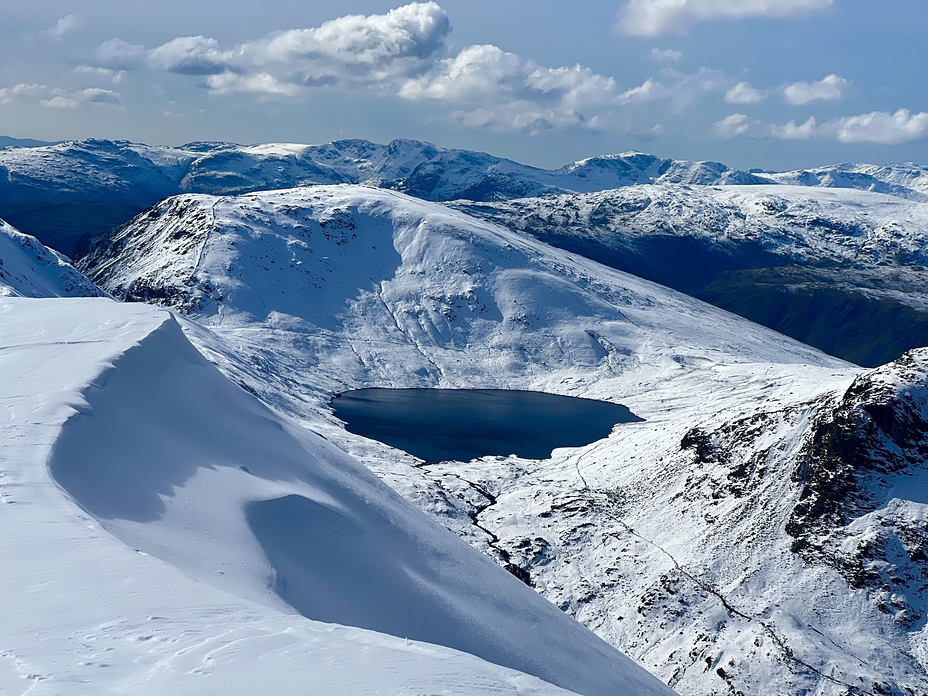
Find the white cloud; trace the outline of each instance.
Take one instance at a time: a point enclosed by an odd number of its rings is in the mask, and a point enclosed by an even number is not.
[[[83,22],[80,16],[75,14],[70,14],[58,20],[53,28],[41,32],[57,40],[67,33],[81,26]]]
[[[673,69],[664,69],[659,78],[648,78],[641,84],[625,91],[617,97],[617,102],[622,105],[639,105],[662,100],[670,101],[675,109],[680,110],[685,108],[702,95],[722,89],[724,81],[721,72],[704,68],[694,73],[683,73]]]
[[[151,50],[116,39],[105,42],[96,52],[99,67],[121,70],[135,69],[146,65],[153,69],[182,74],[212,76],[206,83],[215,94],[248,93],[270,97],[291,97],[305,94],[309,88],[338,85],[359,85],[378,90],[396,90],[406,79],[420,75],[432,67],[439,57],[451,28],[447,15],[435,1],[407,4],[383,14],[344,16],[312,28],[287,30],[232,46],[223,46],[214,38],[203,36],[177,37]]]
[[[699,22],[720,19],[740,19],[752,17],[764,17],[783,18],[802,14],[831,7],[834,0],[629,0],[619,14],[618,29],[629,35],[651,37],[666,33],[683,33]]]
[[[529,70],[520,57],[492,45],[476,45],[465,48],[454,58],[445,60],[432,72],[406,82],[400,89],[400,96],[414,100],[429,99],[456,102],[472,101],[505,93],[516,95],[523,91]]]
[[[895,113],[875,112],[837,119],[828,125],[828,130],[838,140],[845,143],[872,143],[894,145],[928,137],[928,112],[913,113],[907,109],[899,109]]]
[[[435,2],[411,4],[394,9],[383,15],[350,15],[326,22],[315,28],[284,31],[271,37],[266,41],[246,46],[245,50],[264,55],[269,60],[287,63],[303,60],[326,62],[342,66],[356,66],[372,72],[393,72],[399,62],[407,61],[413,65],[428,59],[443,46],[452,26],[444,10]]]
[[[842,99],[850,83],[846,79],[835,74],[829,74],[821,80],[812,82],[798,82],[786,84],[782,89],[784,99],[789,103],[795,105],[803,105],[815,101],[836,101]]]
[[[668,97],[671,92],[671,90],[661,83],[651,78],[649,78],[640,85],[630,88],[619,95],[618,99],[619,103],[625,105],[645,103]]]
[[[654,60],[661,61],[676,62],[682,59],[683,55],[682,51],[671,49],[664,49],[652,48],[651,55]]]
[[[267,73],[260,73],[249,75],[242,75],[227,72],[220,74],[212,75],[207,78],[207,83],[210,89],[218,94],[245,93],[255,94],[264,97],[290,97],[298,95],[301,91],[299,86],[293,84],[280,82],[274,76]]]
[[[59,88],[50,87],[46,85],[21,83],[11,88],[0,88],[0,103],[8,103],[14,100],[29,100],[34,101],[45,107],[63,109],[74,109],[85,103],[116,106],[121,102],[119,94],[111,90],[96,88],[88,88],[71,91]]]
[[[37,98],[47,94],[48,87],[37,84],[21,83],[9,88],[0,88],[0,103],[9,103],[17,98]]]
[[[443,60],[430,72],[406,81],[399,90],[399,96],[406,99],[440,101],[472,107],[470,111],[458,110],[451,116],[456,122],[473,127],[487,127],[502,131],[538,133],[552,128],[577,128],[595,129],[602,126],[604,111],[608,111],[616,101],[616,85],[613,78],[598,74],[583,66],[548,68],[492,45],[477,45],[466,48],[453,58]]]
[[[783,140],[800,140],[821,139],[834,140],[844,143],[868,143],[886,145],[898,145],[916,140],[928,138],[928,112],[914,113],[907,109],[900,109],[895,112],[875,112],[832,119],[820,125],[814,116],[800,123],[792,120],[784,124],[764,124],[759,121],[750,121],[744,114],[734,114],[715,124],[716,133],[721,137],[730,138],[752,134]]]
[[[728,90],[725,95],[724,99],[727,103],[744,105],[757,103],[761,101],[766,97],[766,93],[753,87],[749,82],[740,82]]]
[[[118,70],[128,70],[136,68],[144,62],[147,52],[144,46],[129,43],[117,38],[106,41],[99,46],[95,53],[95,57],[100,66]]]
[[[799,125],[794,119],[782,125],[773,125],[769,127],[769,132],[772,137],[783,140],[807,140],[820,135],[815,117],[811,117]]]
[[[614,78],[582,66],[547,66],[492,45],[469,45],[452,56],[446,46],[452,26],[444,10],[435,2],[414,2],[382,14],[344,16],[311,28],[286,30],[235,45],[225,45],[207,36],[179,37],[151,50],[116,39],[103,43],[96,52],[100,78],[106,70],[115,72],[143,67],[205,78],[206,87],[215,95],[241,94],[264,99],[306,98],[314,89],[325,88],[396,96],[406,100],[443,104],[453,121],[463,125],[485,127],[500,131],[538,133],[550,129],[600,129],[615,119],[618,109],[663,100],[677,112],[703,94],[730,86],[720,72],[703,69],[688,75],[667,67],[641,85],[620,93]],[[659,48],[652,54],[655,59],[672,62],[683,57],[680,51]]]
[[[232,66],[233,52],[221,50],[218,40],[201,36],[188,36],[176,38],[148,52],[148,58],[152,66],[169,72],[190,75],[212,75],[228,71]]]
[[[74,68],[74,74],[111,81],[114,84],[121,84],[127,72],[123,70],[116,70],[95,66],[79,65]]]
[[[747,115],[736,113],[726,117],[714,124],[714,131],[720,138],[729,139],[746,135],[749,131],[751,127],[751,123]]]

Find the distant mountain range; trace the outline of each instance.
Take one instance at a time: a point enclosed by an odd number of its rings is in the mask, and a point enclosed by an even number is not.
[[[890,166],[844,165],[807,171],[780,173],[734,170],[720,163],[670,160],[636,152],[588,158],[554,170],[544,170],[478,152],[440,148],[424,142],[400,139],[383,146],[363,140],[342,140],[323,145],[275,144],[248,146],[218,142],[189,143],[178,147],[149,146],[123,141],[87,140],[0,151],[0,212],[5,220],[69,255],[85,234],[109,230],[161,199],[179,193],[231,194],[318,184],[359,183],[397,190],[426,200],[445,201],[460,199],[483,202],[566,193],[590,193],[641,184],[673,184],[694,186],[791,184],[875,191],[915,200],[928,200],[928,168],[911,165]]]
[[[484,153],[439,148],[429,143],[401,139],[384,146],[361,140],[344,140],[322,145],[278,144],[247,146],[217,142],[190,143],[179,147],[154,147],[122,141],[86,140],[37,147],[0,150],[0,217],[62,252],[78,258],[89,251],[93,235],[110,231],[163,198],[187,192],[223,195],[302,186],[347,183],[386,188],[427,200],[449,202],[463,210],[532,235],[544,241],[694,295],[857,364],[874,366],[896,358],[910,348],[928,344],[928,310],[924,247],[928,222],[928,168],[912,164],[886,166],[845,164],[793,172],[743,171],[719,163],[668,160],[637,152],[588,158],[554,170],[538,169]]]
[[[857,190],[774,185],[696,187],[650,183],[589,194],[573,194],[487,203],[453,202],[452,206],[620,269],[678,289],[855,363],[872,367],[893,360],[909,349],[928,344],[928,202]]]
[[[55,144],[53,142],[24,138],[15,138],[7,136],[0,136],[0,149],[4,148],[39,147]]]

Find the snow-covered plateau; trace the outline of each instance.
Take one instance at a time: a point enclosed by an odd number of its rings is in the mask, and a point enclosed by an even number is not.
[[[509,574],[411,506],[343,450],[270,408],[224,375],[188,341],[175,315],[162,309],[103,298],[62,298],[63,259],[39,251],[7,226],[0,233],[3,266],[17,264],[15,274],[0,281],[0,439],[0,558],[0,693],[42,695],[147,693],[151,694],[477,694],[671,694],[667,687]],[[22,297],[44,288],[46,298]]]
[[[875,371],[862,369],[692,298],[449,208],[380,188],[340,184],[224,197],[191,194],[171,198],[97,241],[79,267],[116,298],[173,308],[189,340],[233,382],[373,470],[395,490],[534,587],[536,591],[648,668],[681,694],[922,694],[928,692],[925,595],[928,590],[928,439],[928,355],[916,350]],[[608,438],[584,447],[558,450],[547,460],[494,457],[433,465],[346,431],[327,405],[334,393],[372,386],[529,389],[619,402],[645,420],[618,425]],[[194,492],[165,485],[149,501],[150,521],[131,520],[117,530],[133,546],[136,532],[170,524],[172,510]],[[170,543],[141,550],[187,569]],[[95,442],[103,431],[90,429],[84,437]]]

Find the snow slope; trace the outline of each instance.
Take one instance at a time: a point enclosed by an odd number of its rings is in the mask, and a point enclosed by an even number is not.
[[[928,204],[883,194],[842,189],[789,186],[674,186],[654,184],[601,192],[483,203],[457,202],[455,207],[621,269],[682,290],[848,360],[872,366],[895,359],[908,349],[928,344],[928,298],[924,293],[928,221]]]
[[[746,693],[923,693],[928,687],[923,623],[888,612],[878,584],[857,582],[827,553],[832,544],[802,544],[818,533],[839,544],[845,525],[863,525],[861,539],[875,531],[878,522],[920,516],[921,507],[887,518],[887,499],[875,499],[869,511],[842,501],[840,518],[816,517],[802,527],[808,497],[829,466],[804,467],[818,424],[827,422],[841,396],[866,372],[685,296],[443,207],[379,189],[338,185],[259,193],[236,197],[184,196],[166,201],[101,242],[81,266],[118,297],[168,304],[188,314],[187,333],[228,375],[360,458],[408,498],[534,586],[538,591],[686,694]],[[334,392],[370,386],[532,389],[622,402],[645,421],[618,426],[609,438],[585,447],[556,450],[548,461],[496,457],[431,465],[345,431],[326,406]],[[917,598],[924,564],[915,560],[898,592]],[[892,523],[882,529],[889,548],[909,536],[919,527]],[[876,552],[861,563],[896,563]]]
[[[45,247],[35,238],[20,232],[0,219],[0,295],[30,297],[57,297],[78,296],[91,297],[104,295],[102,291],[71,265],[68,259],[56,252]]]
[[[671,693],[654,679],[490,562],[418,513],[345,454],[312,433],[288,423],[224,377],[188,343],[174,317],[160,310],[101,299],[1,299],[3,347],[0,351],[4,454],[0,480],[4,524],[0,547],[8,571],[0,575],[0,689],[14,693],[255,693],[304,693],[308,683],[325,693],[562,693],[555,687],[510,669],[519,667],[582,694]],[[458,652],[422,640],[471,651]]]

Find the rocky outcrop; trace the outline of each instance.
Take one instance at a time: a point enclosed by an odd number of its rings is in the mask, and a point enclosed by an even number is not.
[[[925,622],[925,599],[928,589],[928,453],[928,348],[907,353],[899,360],[860,375],[840,398],[820,411],[792,476],[801,487],[799,498],[785,531],[794,538],[793,549],[812,562],[823,562],[837,569],[852,587],[868,590],[878,607],[890,614],[904,627],[914,627]]]

